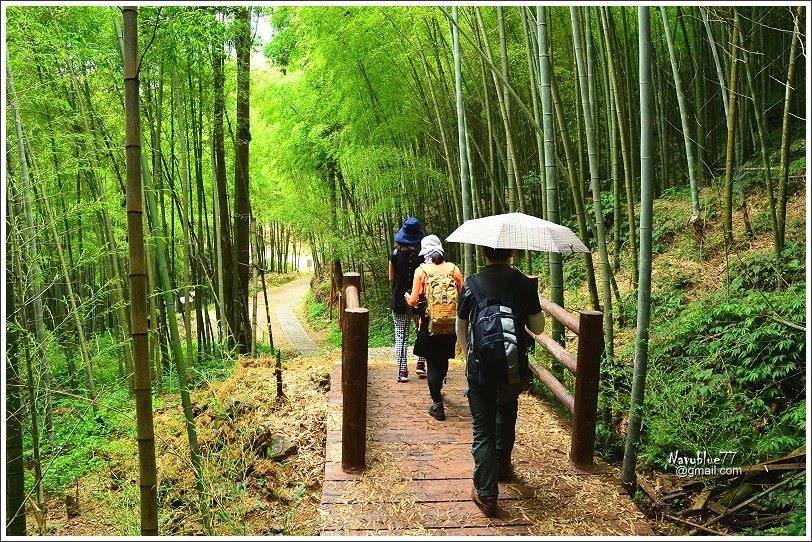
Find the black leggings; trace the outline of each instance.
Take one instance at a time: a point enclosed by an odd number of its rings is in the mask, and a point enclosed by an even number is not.
[[[430,395],[433,401],[438,403],[442,401],[441,391],[443,386],[443,382],[448,372],[449,362],[448,358],[438,358],[427,356],[427,361],[428,371],[427,377]]]

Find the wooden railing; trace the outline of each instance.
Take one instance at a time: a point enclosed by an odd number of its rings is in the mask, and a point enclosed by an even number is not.
[[[343,273],[339,319],[342,336],[342,368],[341,372],[342,390],[342,469],[346,472],[359,472],[365,468],[367,396],[368,342],[369,314],[368,309],[360,307],[360,274],[351,272]]]
[[[526,328],[528,334],[576,377],[574,396],[547,368],[531,363],[530,368],[539,379],[551,392],[573,414],[573,422],[570,453],[570,461],[579,468],[587,468],[593,465],[595,434],[600,367],[600,361],[604,347],[603,324],[603,313],[596,311],[580,311],[577,318],[560,306],[539,295],[541,308],[578,337],[577,357],[574,357],[551,337],[543,333],[536,335]]]

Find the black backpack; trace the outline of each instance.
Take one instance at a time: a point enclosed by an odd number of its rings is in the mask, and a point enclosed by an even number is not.
[[[508,299],[487,296],[475,277],[469,277],[468,284],[476,302],[475,320],[471,323],[470,348],[469,361],[472,356],[478,382],[483,385],[515,384],[521,381],[526,365],[526,356],[524,336],[524,319],[515,311],[515,288],[509,288]]]

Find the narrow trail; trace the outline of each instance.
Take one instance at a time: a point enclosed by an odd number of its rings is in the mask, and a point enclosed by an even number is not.
[[[300,320],[300,316],[304,316],[300,308],[310,285],[311,274],[303,274],[293,280],[281,286],[268,288],[268,302],[271,308],[271,325],[275,345],[282,350],[290,350],[302,355],[312,355],[319,349],[319,345],[304,328]],[[258,328],[257,333],[259,338],[264,338],[263,333],[267,334],[267,321],[263,296],[258,297]]]
[[[444,389],[447,419],[439,423],[425,412],[430,402],[426,380],[414,378],[405,384],[395,383],[396,368],[391,347],[368,349],[367,468],[362,474],[346,474],[341,468],[342,411],[340,351],[327,354],[332,367],[326,426],[326,443],[318,524],[322,535],[451,535],[456,536],[479,535],[584,536],[607,535],[634,536],[654,534],[643,515],[620,487],[618,469],[596,459],[596,467],[587,473],[573,467],[568,458],[571,424],[551,403],[535,395],[521,394],[514,461],[516,479],[500,486],[500,517],[486,519],[470,499],[472,473],[470,412],[463,393],[465,386],[464,366],[460,360],[451,360],[448,381]],[[302,275],[283,285],[267,289],[272,331],[276,348],[305,357],[319,353],[319,336],[303,323],[302,301],[309,288],[310,275]],[[257,339],[267,342],[267,322],[264,299],[259,295]]]
[[[464,367],[461,360],[451,360],[448,381],[443,390],[447,419],[440,423],[425,413],[430,402],[426,380],[411,379],[405,384],[395,383],[397,369],[391,348],[370,348],[368,378],[366,469],[362,474],[347,474],[341,469],[342,429],[341,362],[333,365],[327,420],[327,439],[321,509],[322,535],[341,536],[372,535],[423,535],[446,536],[490,535],[573,536],[637,536],[654,534],[646,520],[619,484],[619,470],[596,458],[596,467],[588,473],[573,467],[568,458],[571,424],[551,403],[527,392],[520,396],[516,445],[513,456],[516,480],[500,485],[500,517],[486,519],[470,499],[473,461],[471,454],[472,437],[470,412],[463,391],[465,387]]]
[[[275,307],[276,318],[287,341],[300,355],[306,356],[314,354],[318,349],[317,345],[305,330],[289,305],[282,304]]]
[[[310,329],[306,330],[300,321],[304,316],[301,306],[310,285],[311,274],[303,273],[291,281],[280,286],[268,286],[267,291],[270,313],[271,331],[273,335],[274,346],[284,352],[289,352],[294,355],[314,355],[319,349],[319,339]],[[260,288],[257,303],[257,326],[256,337],[258,342],[268,344],[268,320],[265,301]],[[209,313],[215,335],[218,331],[216,312],[212,307]],[[253,318],[253,298],[249,298],[248,306],[249,316]],[[193,311],[190,328],[195,329],[195,321]],[[179,324],[183,330],[183,320],[179,317]]]
[[[318,349],[316,342],[305,330],[298,316],[303,315],[300,309],[303,300],[309,288],[311,274],[302,274],[289,282],[277,287],[268,286],[268,303],[270,307],[271,330],[273,334],[274,344],[278,349],[304,355],[310,355]],[[267,342],[268,329],[265,302],[261,292],[259,293],[257,311],[257,339],[261,342]],[[249,315],[253,310],[253,299],[249,299]]]

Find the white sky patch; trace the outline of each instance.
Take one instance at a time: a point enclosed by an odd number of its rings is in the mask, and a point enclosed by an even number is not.
[[[258,15],[255,21],[254,31],[255,33],[255,40],[259,45],[263,45],[271,40],[273,33],[273,28],[271,27],[268,15]]]

